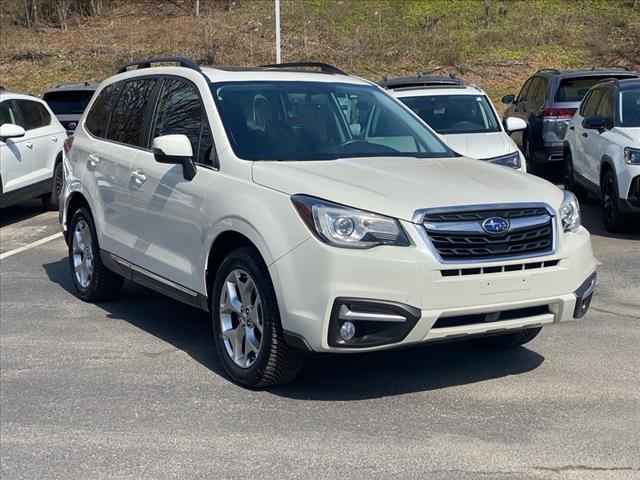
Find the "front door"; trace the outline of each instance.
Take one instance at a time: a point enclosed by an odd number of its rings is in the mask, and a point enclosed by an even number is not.
[[[166,77],[159,98],[156,115],[151,128],[151,139],[162,135],[185,134],[190,140],[198,170],[195,178],[188,180],[184,178],[182,165],[169,165],[156,162],[152,152],[146,151],[136,157],[132,170],[129,186],[131,195],[131,207],[141,228],[136,229],[136,239],[131,261],[149,272],[193,291],[200,291],[202,283],[202,271],[205,233],[208,221],[202,215],[206,189],[214,189],[218,174],[209,167],[212,148],[212,138],[203,103],[197,86],[187,79],[174,77]]]

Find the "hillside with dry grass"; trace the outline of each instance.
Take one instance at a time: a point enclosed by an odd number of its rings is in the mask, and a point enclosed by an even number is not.
[[[610,65],[640,68],[640,0],[516,0],[282,0],[283,56],[285,61],[312,60],[333,63],[350,72],[375,80],[385,75],[398,75],[430,70],[453,72],[486,89],[494,98],[514,90],[536,69],[542,67],[576,67]],[[2,0],[0,22],[0,84],[13,90],[38,94],[51,85],[68,81],[99,80],[112,74],[118,66],[132,59],[165,54],[180,54],[190,56],[203,64],[258,64],[275,61],[273,0],[200,0],[200,17],[194,15],[194,0],[152,1],[103,1],[100,15],[89,16],[80,10],[30,23],[24,7],[26,1]]]

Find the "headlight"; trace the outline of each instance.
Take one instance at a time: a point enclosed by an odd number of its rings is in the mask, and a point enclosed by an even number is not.
[[[561,222],[564,231],[575,231],[581,226],[581,218],[579,202],[578,201],[574,194],[568,191],[564,191],[564,198],[561,206],[559,212]]]
[[[514,152],[509,154],[487,159],[488,162],[510,167],[518,170],[521,166],[521,161],[519,152]]]
[[[408,246],[410,243],[405,233],[397,220],[392,218],[336,204],[305,195],[293,195],[292,201],[304,222],[315,235],[325,243],[339,247],[364,249],[382,245]]]
[[[626,163],[632,165],[640,165],[640,149],[628,147],[624,148],[624,158]]]

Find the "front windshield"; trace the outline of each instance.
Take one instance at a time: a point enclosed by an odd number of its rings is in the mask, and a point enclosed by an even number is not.
[[[620,127],[640,127],[640,89],[635,89],[633,90],[625,90],[620,93]]]
[[[460,134],[477,133],[500,132],[499,123],[485,95],[433,95],[428,96],[403,97],[399,99],[415,112],[432,128],[440,134]]]
[[[212,84],[211,89],[233,150],[239,158],[250,160],[300,161],[311,160],[329,160],[341,158],[383,156],[410,157],[450,157],[458,155],[452,151],[409,112],[383,92],[373,86],[336,83],[304,82],[235,82]]]

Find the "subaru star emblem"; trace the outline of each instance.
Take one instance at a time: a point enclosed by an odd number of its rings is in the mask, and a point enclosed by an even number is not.
[[[484,220],[481,225],[483,230],[487,233],[493,235],[498,235],[506,233],[510,228],[510,222],[502,217],[491,217]]]

